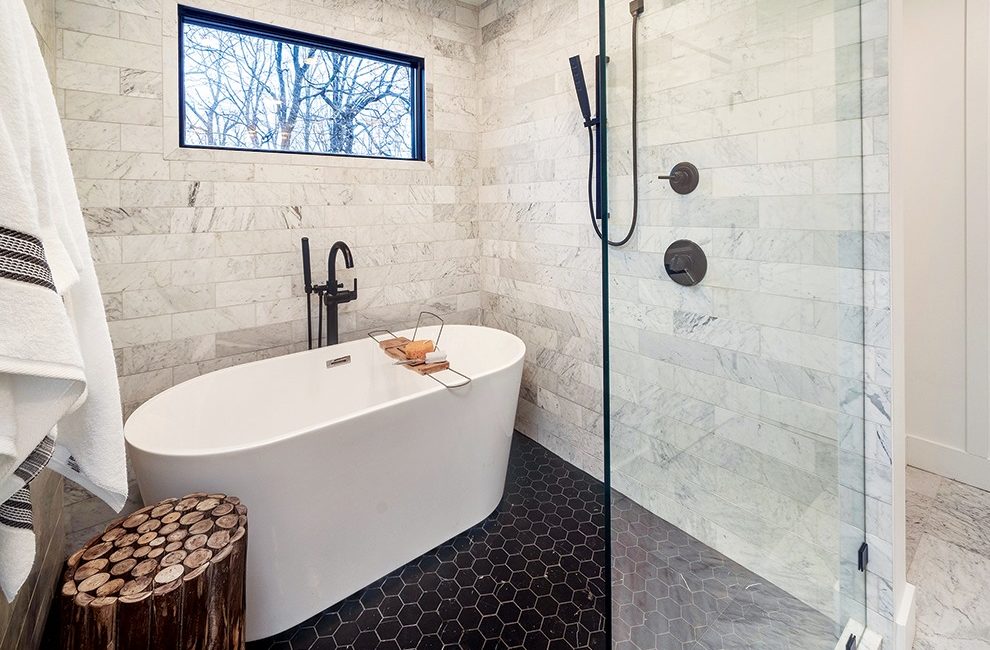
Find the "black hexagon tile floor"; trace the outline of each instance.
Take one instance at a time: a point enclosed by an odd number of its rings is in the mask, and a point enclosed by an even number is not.
[[[606,560],[601,502],[602,484],[526,437],[515,434],[503,502],[483,522],[305,622],[274,637],[248,644],[249,650],[279,650],[451,648],[476,649],[606,648],[604,567]],[[614,493],[612,530],[613,645],[620,650],[815,649],[833,648],[837,638],[830,620],[619,494]]]

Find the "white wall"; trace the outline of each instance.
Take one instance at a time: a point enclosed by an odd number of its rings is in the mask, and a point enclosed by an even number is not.
[[[904,7],[905,46],[902,63],[910,73],[904,76],[904,120],[912,126],[904,146],[906,250],[905,287],[908,463],[990,489],[987,414],[987,292],[987,101],[988,24],[986,3],[973,0],[906,0]]]

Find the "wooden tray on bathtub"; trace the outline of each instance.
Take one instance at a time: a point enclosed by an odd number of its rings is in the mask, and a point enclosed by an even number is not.
[[[410,339],[403,337],[397,337],[391,339],[380,341],[379,345],[386,353],[390,357],[399,361],[412,361],[407,355],[404,348],[406,344],[411,343]],[[440,362],[430,363],[422,362],[404,364],[409,368],[421,374],[426,375],[443,370],[448,370],[450,366],[448,361],[445,360]]]
[[[463,387],[471,383],[472,379],[460,372],[450,367],[447,360],[436,363],[403,364],[421,375],[429,377],[446,388],[451,389]],[[375,341],[379,346],[389,357],[401,362],[410,361],[403,348],[412,341],[406,337],[401,337],[387,329],[368,331],[367,336]],[[414,334],[415,339],[424,316],[431,316],[440,321],[440,329],[436,337],[435,345],[438,346],[442,336],[444,323],[443,319],[433,313],[424,311],[420,313]],[[448,384],[433,374],[445,370],[451,372],[461,377],[464,381],[457,384]],[[387,334],[391,337],[387,339],[376,337],[381,334]]]

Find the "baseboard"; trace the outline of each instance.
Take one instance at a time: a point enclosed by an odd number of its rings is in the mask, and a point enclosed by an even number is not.
[[[916,616],[915,598],[916,588],[909,583],[905,583],[903,595],[897,613],[895,623],[894,638],[889,640],[894,646],[888,650],[911,650],[914,641]],[[856,650],[880,650],[887,647],[883,644],[883,637],[854,619],[850,619],[840,637],[835,650],[846,650],[846,644],[851,634],[856,636],[857,641]]]
[[[907,463],[912,466],[962,482],[990,492],[990,459],[979,457],[960,450],[921,438],[908,435],[907,440]]]
[[[895,643],[895,650],[911,650],[914,644],[916,620],[916,587],[909,583],[905,583],[901,601],[896,614]]]

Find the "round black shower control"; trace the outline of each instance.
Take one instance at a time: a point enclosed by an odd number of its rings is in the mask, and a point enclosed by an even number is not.
[[[657,178],[669,181],[672,189],[679,194],[685,195],[691,193],[698,187],[700,180],[700,174],[696,166],[688,162],[680,162],[673,167],[669,175],[662,175]]]
[[[706,275],[708,265],[705,253],[695,242],[688,240],[678,240],[671,244],[666,251],[664,258],[665,269],[669,277],[679,284],[686,286],[693,286],[699,284]]]

